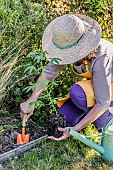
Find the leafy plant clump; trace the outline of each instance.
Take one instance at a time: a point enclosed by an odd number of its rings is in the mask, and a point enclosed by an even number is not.
[[[42,40],[42,35],[46,27],[50,21],[59,16],[70,13],[73,14],[77,13],[87,15],[97,20],[102,27],[103,33],[102,37],[111,41],[112,41],[113,35],[112,25],[113,9],[113,2],[105,0],[97,1],[98,0],[91,1],[87,0],[83,1],[76,0],[66,1],[62,0],[60,1],[56,0],[50,1],[46,0],[42,1],[29,0],[17,1],[14,0],[10,1],[4,0],[0,1],[1,9],[1,27],[2,31],[1,38],[0,76],[0,84],[1,112],[2,114],[18,112],[20,103],[24,101],[29,98],[32,92],[36,86],[40,86],[42,82],[36,83],[36,80],[43,70],[48,61],[46,61],[46,52],[42,52],[41,42]],[[81,79],[80,77],[75,75],[72,71],[72,66],[68,65],[61,71],[55,81],[53,81],[49,84],[44,92],[40,96],[36,102],[30,104],[30,107],[35,104],[35,110],[34,114],[35,116],[35,120],[39,123],[44,123],[44,117],[49,114],[56,113],[58,109],[56,105],[57,99],[63,97],[68,93],[71,86],[79,80]],[[53,62],[58,63],[57,58],[55,58]],[[47,84],[47,82],[44,83]]]
[[[26,56],[30,51],[34,51],[40,48],[42,33],[44,29],[48,22],[45,16],[45,10],[44,10],[42,5],[38,3],[33,3],[29,0],[30,1],[23,0],[22,2],[21,0],[17,1],[14,0],[10,1],[5,0],[5,1],[1,0],[3,1],[0,1],[1,11],[1,36],[0,43],[1,47],[0,52],[0,100],[2,101],[6,94],[11,97],[12,93],[15,97],[15,90],[12,89],[16,88],[17,94],[22,91],[22,86],[21,82],[19,85],[19,80],[23,81],[30,77],[26,75],[26,73],[23,74],[27,64],[28,65],[28,67],[31,62],[31,61],[26,60]],[[10,89],[13,85],[15,87],[11,89],[11,92]],[[18,96],[17,101],[18,99],[20,103],[20,99]],[[20,85],[20,87],[17,86]],[[4,104],[6,103],[1,103]]]
[[[37,56],[37,50],[39,54],[41,47],[42,35],[46,27],[50,21],[59,16],[70,13],[74,14],[77,13],[87,15],[97,20],[102,27],[103,33],[103,37],[112,41],[113,37],[113,29],[112,27],[113,23],[112,19],[113,15],[113,5],[112,1],[105,0],[97,1],[98,0],[91,1],[87,0],[83,1],[75,0],[66,1],[62,0],[60,1],[56,0],[50,1],[46,0],[42,1],[29,0],[17,1],[14,0],[10,1],[4,0],[0,1],[1,11],[1,38],[0,45],[1,43],[0,62],[0,97],[2,101],[3,108],[9,106],[14,103],[16,107],[25,99],[29,97],[30,93],[26,94],[23,90],[25,87],[34,83],[39,74],[40,73],[36,71],[42,66],[42,62],[39,64],[40,57]],[[74,76],[75,80],[70,79],[70,71],[72,72],[69,67],[61,72],[61,77],[57,79],[58,87],[56,88],[60,87],[61,93],[57,96],[66,94],[70,86],[67,86],[69,78],[71,86],[77,80],[76,76]],[[8,101],[6,106],[6,101],[10,97],[10,102]],[[46,63],[43,59],[43,67]],[[64,90],[61,86],[62,82],[63,83]],[[3,102],[3,95],[5,99]],[[38,64],[36,61],[33,60],[38,60]],[[62,76],[63,77],[63,81],[61,80]],[[41,73],[42,68],[40,68]],[[66,88],[68,89],[64,92]],[[6,93],[8,95],[5,97]]]

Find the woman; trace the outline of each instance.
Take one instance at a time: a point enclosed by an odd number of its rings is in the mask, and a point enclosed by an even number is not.
[[[56,141],[63,140],[69,137],[69,134],[66,133],[66,130],[70,127],[76,131],[79,131],[90,124],[90,123],[94,123],[98,131],[101,132],[102,128],[112,115],[108,110],[110,106],[112,106],[112,97],[113,67],[113,44],[105,40],[101,39],[101,28],[99,24],[94,20],[89,17],[82,15],[77,14],[73,15],[68,14],[63,16],[62,16],[55,19],[48,25],[44,32],[42,40],[42,48],[47,51],[46,57],[50,61],[46,67],[45,66],[44,74],[41,75],[37,81],[44,80],[48,80],[48,82],[55,79],[62,68],[67,64],[73,64],[73,70],[78,74],[86,78],[88,80],[84,80],[77,83],[70,88],[69,95],[65,98],[58,101],[58,105],[60,108],[58,112],[65,115],[67,119],[66,118],[67,128],[59,128],[59,130],[65,133],[59,139],[51,136],[49,138]],[[28,104],[33,101],[36,101],[41,92],[46,88],[43,82],[41,87],[35,89],[31,96],[28,100],[20,105],[21,109],[21,115],[28,113],[28,117],[33,114],[33,108],[29,109]],[[56,57],[60,64],[52,64],[50,60]]]

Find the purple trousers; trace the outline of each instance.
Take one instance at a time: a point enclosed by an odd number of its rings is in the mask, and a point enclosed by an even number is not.
[[[58,113],[62,114],[66,116],[66,126],[71,126],[71,127],[78,123],[81,119],[85,117],[85,115],[93,108],[91,107],[87,108],[87,102],[86,95],[84,91],[81,87],[80,85],[77,84],[73,85],[70,89],[70,99],[67,100],[61,107],[58,112]],[[98,131],[101,132],[102,130],[102,128],[106,123],[112,116],[112,115],[109,111],[108,109],[107,111],[106,111],[97,119],[93,122],[93,123]],[[113,106],[113,100],[111,103],[111,106]]]

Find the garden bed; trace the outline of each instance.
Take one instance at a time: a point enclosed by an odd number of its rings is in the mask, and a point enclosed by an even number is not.
[[[15,115],[5,116],[1,117],[0,120],[0,159],[1,157],[0,161],[7,159],[7,158],[15,156],[15,155],[23,152],[33,147],[38,141],[39,140],[41,140],[45,138],[49,135],[54,135],[52,136],[58,137],[62,135],[62,132],[59,132],[58,129],[59,125],[61,127],[65,127],[66,123],[65,119],[66,120],[64,116],[58,114],[54,114],[50,115],[46,118],[46,125],[45,127],[37,125],[35,121],[30,118],[26,126],[26,134],[30,134],[30,141],[28,144],[18,145],[16,143],[18,133],[22,134],[21,133],[21,127],[22,121],[19,114],[13,114]]]

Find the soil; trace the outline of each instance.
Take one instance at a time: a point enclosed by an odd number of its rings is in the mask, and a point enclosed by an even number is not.
[[[19,145],[16,144],[17,136],[19,132],[21,135],[21,129],[22,119],[21,119],[19,114],[13,114],[15,115],[8,116],[4,116],[0,117],[0,155],[15,148],[19,146]],[[57,114],[53,113],[53,114],[48,116],[46,119],[46,127],[41,126],[37,125],[37,124],[34,120],[36,119],[34,118],[30,118],[26,125],[26,134],[30,134],[30,141],[32,141],[36,139],[45,135],[49,135],[57,137],[60,137],[62,134],[63,133],[58,131],[58,127],[65,127],[66,125],[66,119],[63,115],[59,114]]]
[[[64,115],[60,114],[54,114],[56,113],[53,114],[49,116],[48,117],[47,123],[49,124],[47,124],[48,134],[50,136],[58,137],[62,136],[62,132],[60,132],[58,131],[58,127],[66,127],[66,117]]]

